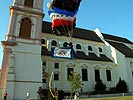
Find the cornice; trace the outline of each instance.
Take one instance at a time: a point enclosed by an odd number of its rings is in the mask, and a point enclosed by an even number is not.
[[[25,12],[38,15],[42,16],[42,19],[44,17],[44,13],[36,11],[23,8],[12,6],[11,5],[10,10],[15,10]]]
[[[1,41],[3,48],[5,48],[7,46],[16,46],[18,44],[16,42],[6,41]]]

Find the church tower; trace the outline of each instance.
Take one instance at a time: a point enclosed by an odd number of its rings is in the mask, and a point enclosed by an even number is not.
[[[10,20],[8,30],[5,41],[2,41],[3,49],[3,59],[1,72],[0,79],[0,99],[2,99],[4,91],[7,91],[8,95],[8,99],[25,99],[26,97],[26,93],[29,92],[31,97],[36,97],[39,86],[42,86],[42,70],[41,51],[41,47],[40,43],[41,37],[42,21],[44,16],[43,11],[43,0],[14,0],[13,4],[10,8]]]

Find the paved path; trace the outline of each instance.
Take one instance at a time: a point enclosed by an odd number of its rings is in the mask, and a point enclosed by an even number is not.
[[[94,100],[94,97],[93,99],[91,98],[82,98],[78,100]],[[69,99],[62,99],[65,100],[71,100]],[[74,100],[73,98],[72,100]]]
[[[81,98],[78,100],[94,100],[94,98]],[[65,100],[71,100],[69,99],[62,99]],[[73,98],[72,100],[74,100]]]

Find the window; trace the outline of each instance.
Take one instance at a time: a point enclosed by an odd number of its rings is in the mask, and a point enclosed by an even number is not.
[[[100,73],[99,69],[95,69],[95,81],[99,79],[100,79]]]
[[[46,83],[46,79],[42,79],[42,83]]]
[[[106,70],[107,81],[111,81],[111,70]]]
[[[133,70],[132,72],[132,79],[133,77]]]
[[[51,46],[57,46],[57,43],[54,39],[51,43]]]
[[[41,48],[41,55],[45,55],[46,51],[45,49],[46,49],[43,45]]]
[[[33,0],[25,0],[24,5],[28,7],[33,7]]]
[[[42,83],[46,83],[46,79],[44,78],[45,70],[46,69],[42,68]]]
[[[31,29],[32,23],[30,19],[28,18],[24,18],[21,20],[20,29],[19,36],[23,38],[30,38],[31,33]]]
[[[54,80],[59,80],[59,74],[56,74],[55,72],[54,76]]]
[[[98,47],[100,53],[101,51],[102,53],[102,48],[100,47]]]
[[[63,45],[63,47],[68,47],[68,43],[66,42],[64,42]]]
[[[46,66],[46,62],[42,62],[42,65],[45,66]]]
[[[67,71],[67,78],[68,80],[70,75],[71,77],[73,70],[73,68],[68,68]]]
[[[88,81],[88,78],[87,69],[82,69],[82,81]]]
[[[88,46],[88,50],[91,51],[92,51],[92,47],[90,46]]]
[[[43,39],[41,39],[41,44],[45,44],[45,40]]]
[[[59,68],[59,63],[54,63],[54,68]]]
[[[81,45],[79,44],[77,44],[76,47],[76,49],[81,49]]]

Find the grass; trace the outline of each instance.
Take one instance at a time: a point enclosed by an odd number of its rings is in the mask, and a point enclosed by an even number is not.
[[[133,96],[121,96],[117,97],[113,97],[103,98],[88,98],[82,100],[132,100],[133,100]],[[83,99],[79,99],[81,100]]]

